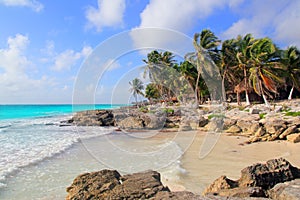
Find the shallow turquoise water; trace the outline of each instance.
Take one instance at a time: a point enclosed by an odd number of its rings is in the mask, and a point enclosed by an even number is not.
[[[125,105],[117,104],[111,105],[112,104],[107,104],[85,105],[76,105],[68,104],[66,105],[0,105],[0,120],[7,119],[27,118],[38,117],[47,117],[51,116],[68,114],[74,112],[85,110],[104,109],[108,109],[117,108]]]

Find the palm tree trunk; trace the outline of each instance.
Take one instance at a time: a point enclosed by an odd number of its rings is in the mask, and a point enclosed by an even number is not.
[[[195,93],[197,99],[197,103],[198,105],[196,106],[199,106],[199,100],[200,100],[199,96],[200,96],[198,92],[198,88],[200,88],[198,86],[200,78],[200,71],[198,68],[198,74],[196,82]]]
[[[241,105],[240,98],[240,93],[238,92],[236,93],[237,99],[237,104],[240,105]]]
[[[262,96],[264,100],[266,106],[269,107],[270,107],[270,105],[265,95],[263,93]]]
[[[289,101],[290,99],[291,101],[293,92],[294,88],[294,84],[290,91],[288,98]]]
[[[249,106],[251,104],[249,98],[248,92],[246,90],[246,106]]]
[[[226,100],[226,94],[225,87],[225,83],[226,69],[225,71],[222,78],[222,94],[223,102],[227,101]]]
[[[263,97],[264,102],[267,107],[270,107],[270,105],[264,93],[262,85],[261,80],[259,80],[259,85],[262,97]]]
[[[136,104],[137,106],[138,109],[139,107],[137,97],[137,95],[134,95]]]
[[[246,102],[246,106],[249,106],[250,104],[248,92],[248,87],[247,78],[246,69],[244,66],[244,74],[245,86],[245,90]]]

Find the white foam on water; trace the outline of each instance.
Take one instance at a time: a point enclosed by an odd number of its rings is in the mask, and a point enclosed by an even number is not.
[[[14,173],[27,166],[38,163],[44,160],[44,159],[52,157],[63,152],[81,139],[94,137],[112,132],[112,130],[99,127],[88,127],[82,128],[71,126],[59,126],[60,122],[70,118],[70,116],[57,116],[59,117],[36,118],[32,119],[4,120],[0,123],[0,130],[2,130],[0,134],[0,188],[6,186],[5,181],[7,176]]]

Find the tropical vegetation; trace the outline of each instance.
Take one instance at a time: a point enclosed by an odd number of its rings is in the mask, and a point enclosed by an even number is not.
[[[131,86],[129,90],[131,92],[135,99],[136,104],[138,105],[138,95],[140,95],[144,96],[143,92],[144,88],[143,82],[138,78],[137,78],[133,79],[133,80],[129,82],[130,86]]]
[[[201,32],[195,34],[193,44],[196,51],[187,53],[184,60],[180,62],[176,61],[174,55],[170,52],[160,52],[156,50],[149,53],[144,61],[147,65],[144,72],[144,76],[148,76],[151,82],[146,88],[146,96],[151,102],[156,99],[167,100],[175,96],[181,100],[185,97],[182,95],[190,86],[198,103],[203,103],[208,100],[217,87],[221,87],[221,94],[219,96],[222,101],[226,101],[229,99],[236,98],[239,104],[241,100],[240,95],[242,93],[247,105],[250,105],[250,99],[257,101],[262,101],[268,106],[270,100],[284,98],[292,99],[293,94],[300,94],[300,52],[297,47],[291,46],[286,49],[281,49],[269,38],[256,38],[249,34],[226,40],[222,42],[212,31],[206,29]],[[211,88],[213,84],[209,82],[209,88],[206,76],[214,76],[220,79],[221,85],[217,85]],[[215,65],[217,70],[209,71],[207,65]],[[137,94],[141,94],[141,87],[140,90],[132,89]],[[134,88],[134,82],[130,85]]]

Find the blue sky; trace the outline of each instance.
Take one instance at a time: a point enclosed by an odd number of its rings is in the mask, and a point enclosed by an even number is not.
[[[209,28],[222,40],[235,37],[240,34],[252,33],[256,37],[270,37],[280,47],[285,48],[290,45],[296,45],[300,48],[300,1],[296,0],[188,0],[97,0],[88,0],[84,1],[74,0],[0,0],[0,28],[0,104],[19,103],[72,103],[75,94],[82,98],[78,103],[126,103],[133,100],[128,91],[128,81],[142,74],[143,59],[147,52],[144,47],[159,47],[165,51],[166,42],[180,43],[175,39],[168,41],[173,37],[144,33],[132,34],[136,28],[154,27],[169,31],[176,31],[175,35],[181,33],[189,37],[205,28]],[[101,58],[105,54],[126,46],[131,51],[103,59],[96,65],[105,70],[103,74],[96,74],[93,79],[89,73],[82,76],[89,60],[97,49],[103,48],[106,41],[108,41],[105,51],[97,51],[103,54],[96,56]],[[91,79],[89,83],[82,82],[83,86],[76,88],[76,81],[80,82],[80,76],[86,80]],[[115,40],[111,38],[123,38],[116,44],[112,44]],[[91,94],[92,99],[84,99]],[[127,46],[126,43],[132,43],[132,47]],[[77,92],[78,88],[83,91]]]

